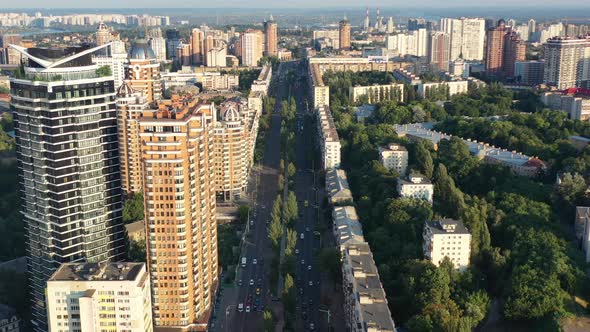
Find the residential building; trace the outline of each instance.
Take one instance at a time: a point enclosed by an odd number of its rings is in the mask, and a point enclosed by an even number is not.
[[[443,32],[430,32],[429,47],[427,54],[428,56],[428,61],[432,67],[436,71],[449,71],[450,59],[450,36]]]
[[[139,125],[138,121],[144,111],[150,109],[150,104],[145,96],[140,92],[134,90],[128,83],[125,83],[118,88],[116,101],[117,111],[117,122],[120,160],[120,165],[121,187],[125,193],[143,193],[143,175],[141,169],[141,151],[139,135]]]
[[[270,65],[267,65],[263,66],[257,80],[256,80],[252,82],[251,91],[258,91],[262,92],[265,96],[268,94],[271,80],[272,78],[272,66]]]
[[[546,164],[536,157],[530,157],[518,152],[496,147],[487,143],[469,139],[462,139],[464,143],[468,145],[470,153],[487,163],[498,164],[508,167],[516,174],[529,177],[535,177],[546,170]],[[454,136],[432,130],[427,124],[417,123],[418,124],[396,125],[393,127],[399,137],[407,137],[412,140],[425,139],[430,141],[437,150],[438,144],[442,139],[450,139]]]
[[[404,99],[404,84],[392,83],[390,84],[377,85],[365,86],[355,86],[349,88],[349,95],[352,102],[357,102],[361,97],[366,96],[368,104],[375,104],[387,100],[393,100],[401,103]]]
[[[518,36],[512,28],[506,25],[504,21],[500,20],[495,28],[491,28],[487,32],[486,61],[486,74],[490,77],[497,79],[507,77],[514,77],[514,66],[517,61],[525,61],[526,57],[526,45]]]
[[[161,100],[156,111],[147,110],[139,120],[139,133],[142,150],[142,168],[144,179],[145,220],[147,229],[147,259],[151,281],[154,321],[155,327],[180,331],[195,330],[205,330],[212,310],[214,293],[218,282],[218,259],[214,161],[215,157],[214,142],[215,138],[216,110],[214,104],[200,104],[198,99],[190,95],[181,96],[173,95],[171,100]]]
[[[447,218],[444,219],[425,222],[423,234],[423,251],[425,258],[431,261],[434,265],[439,266],[446,256],[452,262],[455,268],[461,271],[465,270],[469,266],[471,249],[471,235],[461,221]]]
[[[393,17],[389,17],[387,21],[386,28],[386,33],[390,34],[393,33],[394,33],[395,29],[394,21]]]
[[[449,35],[450,50],[449,55],[451,62],[460,58],[469,61],[483,61],[485,50],[484,46],[485,34],[485,20],[480,18],[462,18],[458,19],[446,18],[442,18],[440,24],[440,30]]]
[[[206,55],[206,67],[225,67],[227,63],[227,47],[224,45],[220,45],[215,47],[208,49]]]
[[[126,232],[127,236],[130,241],[138,242],[143,241],[145,242],[146,238],[145,225],[144,219],[139,221],[133,222],[125,225]]]
[[[195,65],[199,65],[205,63],[205,47],[204,42],[205,36],[203,31],[199,28],[195,28],[191,30],[190,43],[190,62]]]
[[[341,50],[349,50],[351,46],[351,26],[347,19],[345,18],[339,22],[339,45]]]
[[[547,40],[544,46],[545,67],[544,68],[544,83],[549,86],[555,87],[560,90],[577,87],[582,88],[590,88],[590,36],[576,38],[567,38],[557,37]]]
[[[177,50],[178,46],[180,43],[180,34],[178,30],[176,29],[170,29],[166,31],[166,58],[175,62],[177,61]]]
[[[96,40],[96,44],[97,46],[101,46],[106,44],[111,41],[111,35],[112,37],[111,31],[107,26],[107,25],[102,22],[98,25],[97,30],[95,36]]]
[[[406,84],[412,85],[412,86],[421,84],[423,82],[422,81],[419,77],[405,69],[399,68],[401,69],[396,69],[393,71],[393,75],[395,79],[400,81]]]
[[[239,75],[233,74],[221,74],[220,72],[210,71],[205,71],[201,72],[172,72],[164,73],[161,75],[163,86],[166,89],[177,87],[190,87],[200,83],[203,91],[216,90],[231,90],[236,89],[239,85]]]
[[[433,199],[434,187],[430,180],[426,177],[422,175],[416,174],[410,174],[409,176],[402,178],[398,178],[397,188],[398,192],[401,197],[405,197],[419,199],[424,200],[431,204],[433,203]]]
[[[340,49],[340,30],[314,30],[312,35],[313,41],[316,46],[320,44],[326,45],[327,47],[331,47],[334,49]]]
[[[258,61],[262,58],[264,49],[264,34],[259,30],[247,29],[241,36],[241,49],[242,65],[247,66],[258,66]]]
[[[166,60],[166,39],[163,38],[162,32],[160,28],[154,28],[149,31],[148,45],[151,47],[154,52],[155,57],[158,62],[162,62]]]
[[[314,109],[324,106],[329,106],[330,97],[329,90],[329,86],[325,85],[323,81],[322,75],[319,65],[310,63],[308,67],[309,74],[308,75],[310,81],[309,84],[311,91],[310,95],[312,96],[313,105]]]
[[[336,244],[340,249],[341,254],[345,250],[347,245],[351,243],[360,243],[364,242],[362,227],[361,223],[360,223],[354,206],[334,206],[332,212],[333,228],[333,232]]]
[[[15,309],[4,304],[0,304],[0,332],[21,332],[21,319],[17,315],[17,313]]]
[[[333,168],[326,171],[325,180],[325,188],[329,198],[330,203],[334,205],[337,204],[351,204],[353,200],[352,194],[349,188],[346,172],[343,170]]]
[[[264,22],[265,42],[265,56],[278,56],[278,25],[271,14],[269,20]]]
[[[179,67],[191,66],[192,62],[191,60],[192,58],[192,53],[191,45],[186,43],[181,42],[177,47],[176,53],[177,55],[175,64]]]
[[[159,70],[160,66],[153,51],[145,39],[138,39],[130,49],[128,61],[126,64],[126,81],[133,90],[139,91],[147,98],[148,102],[153,102],[159,100],[162,94]]]
[[[0,37],[0,64],[20,65],[22,57],[19,52],[8,46],[10,45],[25,46],[21,35],[17,34],[2,34]]]
[[[408,153],[407,149],[403,146],[399,144],[392,143],[385,147],[379,147],[380,162],[388,171],[395,169],[399,175],[405,175],[407,169],[408,163]]]
[[[136,332],[153,332],[152,311],[152,304],[150,290],[150,279],[144,263],[67,263],[61,265],[47,282],[47,311],[49,319],[49,331],[60,332],[72,331],[89,332],[97,332],[105,330],[121,332],[125,331]]]
[[[469,80],[455,80],[453,81],[448,81],[428,83],[422,83],[417,86],[417,93],[423,98],[430,98],[430,95],[436,91],[441,89],[445,89],[446,99],[450,98],[454,95],[462,93],[467,93],[469,88]]]
[[[532,61],[519,61],[515,62],[514,75],[516,82],[525,85],[531,86],[535,86],[543,83],[544,77],[544,68],[545,64],[544,61],[530,60]]]
[[[586,89],[571,88],[563,91],[549,92],[542,93],[541,100],[546,106],[553,110],[561,111],[566,113],[570,119],[586,121],[590,121],[590,91],[586,91]]]
[[[336,128],[329,108],[325,106],[320,106],[316,111],[319,139],[322,169],[327,170],[333,168],[339,168],[341,160],[341,146]]]
[[[25,58],[24,78],[11,78],[11,107],[14,111],[17,159],[19,167],[21,210],[25,227],[31,294],[32,322],[34,331],[47,331],[47,313],[45,305],[45,283],[60,264],[70,262],[99,262],[120,260],[125,253],[118,146],[114,80],[113,76],[100,76],[97,72],[98,66],[92,63],[92,53],[107,47],[103,45],[98,47],[77,46],[64,49],[27,48],[11,46]],[[31,100],[36,100],[36,107],[31,108]]]
[[[396,328],[389,309],[386,295],[381,283],[379,274],[372,255],[369,245],[365,242],[361,243],[351,243],[347,245],[343,253],[342,262],[344,305],[344,317],[347,331],[358,332],[395,332]]]

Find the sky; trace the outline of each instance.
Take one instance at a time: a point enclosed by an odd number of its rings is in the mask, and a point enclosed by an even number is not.
[[[494,0],[493,2],[472,0],[423,0],[416,2],[404,0],[367,0],[363,1],[351,0],[295,0],[287,1],[265,0],[231,0],[217,1],[187,0],[102,0],[98,1],[84,0],[0,0],[0,8],[37,8],[41,9],[60,8],[196,8],[307,8],[327,8],[344,7],[355,8],[367,6],[387,8],[396,7],[404,8],[447,7],[528,7],[570,7],[579,6],[586,2],[583,0]],[[589,8],[589,4],[583,6]]]

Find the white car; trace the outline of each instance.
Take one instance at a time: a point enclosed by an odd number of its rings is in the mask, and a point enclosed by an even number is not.
[[[244,307],[243,303],[239,303],[238,306],[238,310],[239,312],[243,312],[244,308]]]
[[[249,285],[252,286],[254,285],[254,280],[252,279],[250,279]]]
[[[305,264],[305,260],[302,259],[301,262],[302,266],[303,265]]]
[[[251,311],[250,306],[246,306],[246,310],[245,308],[246,313],[249,313]]]
[[[312,268],[312,266],[310,265],[308,265],[308,270],[311,270]]]
[[[299,249],[295,249],[295,254],[299,254]]]
[[[257,259],[253,259],[253,264],[256,265],[257,263]]]
[[[309,281],[309,286],[313,286],[313,281]]]

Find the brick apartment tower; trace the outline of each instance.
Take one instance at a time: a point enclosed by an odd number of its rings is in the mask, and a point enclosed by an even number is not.
[[[512,77],[514,74],[514,65],[516,61],[524,61],[526,58],[526,45],[511,28],[506,26],[504,20],[500,20],[497,26],[488,30],[486,36],[487,36],[486,55],[486,73],[490,78],[499,79],[507,77]]]
[[[214,165],[214,147],[215,107],[211,104],[199,104],[197,98],[190,96],[173,96],[171,100],[161,102],[157,110],[145,112],[139,120],[139,133],[142,152],[142,164],[144,180],[144,195],[148,264],[151,279],[154,321],[157,331],[205,331],[211,313],[213,296],[218,280],[218,266],[216,210]]]
[[[339,39],[340,49],[343,50],[349,50],[351,46],[351,26],[349,22],[345,17],[344,19],[339,22]]]
[[[264,22],[265,42],[265,56],[278,56],[278,28],[277,24],[274,20],[271,14],[269,20]]]

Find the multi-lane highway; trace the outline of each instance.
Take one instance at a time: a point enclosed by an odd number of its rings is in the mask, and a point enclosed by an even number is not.
[[[217,331],[261,331],[263,322],[262,312],[272,304],[269,287],[277,287],[269,284],[270,267],[273,253],[267,234],[267,228],[273,203],[278,193],[278,179],[280,160],[280,128],[281,124],[280,109],[280,101],[288,91],[284,83],[284,65],[281,65],[275,76],[277,86],[276,101],[276,108],[271,117],[271,123],[265,138],[266,147],[262,164],[257,166],[253,177],[257,183],[253,186],[254,190],[251,195],[253,201],[248,229],[241,251],[235,287],[224,291],[219,310],[218,321],[215,327]],[[246,261],[245,267],[241,267],[244,257]]]

